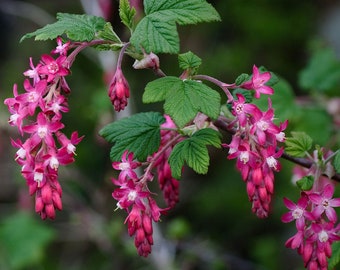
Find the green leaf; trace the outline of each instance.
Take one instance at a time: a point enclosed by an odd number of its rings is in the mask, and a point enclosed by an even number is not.
[[[292,136],[287,138],[285,143],[286,145],[285,149],[286,153],[292,156],[297,157],[301,157],[305,156],[307,152],[311,149],[313,141],[311,137],[304,132],[291,132]]]
[[[299,83],[301,87],[306,90],[315,90],[325,92],[331,91],[337,89],[340,82],[340,62],[337,58],[333,50],[329,48],[323,48],[315,52],[307,66],[299,75]]]
[[[172,172],[172,176],[177,179],[180,179],[183,167],[185,163],[190,167],[196,172],[200,174],[206,174],[208,170],[210,159],[207,147],[207,145],[211,145],[215,147],[220,148],[221,141],[220,140],[220,133],[215,130],[208,128],[202,129],[196,132],[189,138],[177,144],[172,151],[168,161]]]
[[[251,76],[245,73],[240,74],[237,78],[236,77],[235,84],[238,86],[247,81],[251,78]]]
[[[208,22],[221,20],[219,15],[212,5],[208,3],[204,0],[144,0],[144,7],[145,13],[149,16],[158,19],[156,20],[166,21],[171,20],[176,22],[181,25],[195,24],[203,22]]]
[[[128,0],[120,0],[119,7],[119,15],[123,24],[126,25],[131,31],[134,27],[134,18],[136,14],[136,11],[134,7],[131,8],[131,7]]]
[[[116,33],[114,31],[110,22],[108,22],[104,25],[103,29],[98,32],[97,36],[102,39],[111,41],[117,43],[121,44],[122,43],[120,39]]]
[[[328,269],[335,269],[336,265],[338,265],[340,261],[340,243],[339,241],[332,243],[332,256],[329,258],[328,263]]]
[[[179,39],[176,27],[176,23],[183,25],[194,24],[202,22],[207,22],[220,20],[219,14],[217,12],[210,4],[205,1],[201,0],[144,0],[144,8],[146,16],[140,21],[132,35],[130,41],[135,48],[143,47],[146,52],[163,53],[178,53],[179,49]]]
[[[181,54],[178,55],[179,67],[184,70],[189,69],[196,69],[201,65],[202,61],[199,57],[190,51],[189,52]]]
[[[333,161],[333,164],[336,172],[339,173],[340,173],[340,149],[338,149]]]
[[[21,38],[20,42],[28,38],[35,37],[35,40],[43,40],[54,39],[59,36],[66,34],[68,38],[74,41],[89,41],[93,40],[98,32],[104,29],[106,22],[103,18],[95,16],[83,14],[83,15],[63,13],[57,13],[57,22],[47,25],[33,32],[26,34]]]
[[[143,97],[143,102],[148,103],[157,102],[165,100],[164,107],[165,113],[171,116],[175,123],[181,128],[195,117],[198,112],[201,112],[214,119],[218,117],[220,110],[220,94],[206,85],[200,82],[192,80],[182,80],[176,77],[169,76],[157,79],[147,84]]]
[[[299,188],[303,191],[308,191],[312,189],[314,182],[314,177],[311,175],[307,175],[309,176],[305,176],[297,181],[296,183]]]
[[[137,160],[142,161],[146,160],[147,156],[151,155],[158,150],[160,143],[160,125],[166,120],[159,112],[147,112],[145,113],[139,113],[130,117],[124,118],[109,124],[99,131],[99,134],[109,142],[114,144],[111,150],[110,156],[112,161],[119,161],[124,151],[127,150],[134,153],[134,156]]]
[[[43,259],[46,252],[46,247],[53,239],[56,235],[54,230],[42,223],[37,221],[33,216],[26,212],[18,212],[13,215],[2,220],[0,228],[0,261],[2,255],[9,266],[7,269],[31,269],[30,266],[37,265]]]
[[[153,52],[157,54],[158,53],[177,53],[179,50],[179,38],[175,22],[169,21],[159,21],[154,19],[147,16],[140,21],[132,35],[130,40],[131,44],[137,48],[143,47],[147,53]]]

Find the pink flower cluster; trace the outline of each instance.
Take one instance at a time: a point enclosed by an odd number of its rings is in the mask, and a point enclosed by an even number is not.
[[[298,254],[300,254],[304,262],[305,267],[310,270],[324,270],[328,269],[328,263],[327,259],[331,257],[332,253],[331,243],[340,240],[340,224],[336,225],[337,219],[337,215],[334,208],[340,206],[340,198],[334,198],[334,184],[326,176],[320,176],[314,180],[313,188],[309,191],[300,192],[302,193],[296,204],[287,198],[284,198],[284,204],[290,210],[282,216],[282,222],[289,223],[287,222],[295,221],[297,232],[294,236],[290,237],[285,243],[286,247],[297,250]],[[300,177],[315,172],[315,167],[310,170],[299,169]]]
[[[22,166],[21,172],[27,183],[31,195],[35,194],[35,211],[40,214],[42,219],[51,218],[55,218],[55,209],[62,210],[62,204],[61,198],[62,194],[62,190],[58,180],[58,169],[60,165],[65,165],[73,162],[76,146],[83,139],[78,136],[77,132],[73,132],[70,139],[61,132],[64,126],[61,121],[63,112],[68,112],[68,106],[65,94],[69,93],[70,89],[64,77],[70,74],[69,66],[70,64],[67,55],[70,43],[63,44],[62,40],[58,37],[57,42],[58,46],[50,53],[59,55],[56,59],[50,55],[42,55],[40,62],[35,67],[30,57],[30,69],[23,73],[27,77],[23,84],[25,92],[21,94],[18,93],[17,85],[14,85],[13,90],[14,97],[7,98],[4,102],[11,114],[9,120],[9,124],[18,128],[19,133],[23,136],[27,134],[26,139],[22,142],[20,139],[12,140],[12,145],[18,149],[15,160]]]
[[[268,99],[269,107],[267,111],[263,112],[254,104],[247,103],[245,97],[241,94],[236,94],[237,98],[232,100],[232,112],[235,117],[231,124],[235,131],[230,143],[223,146],[229,148],[229,152],[228,159],[237,159],[236,166],[241,173],[242,179],[246,182],[246,186],[249,199],[252,203],[252,210],[258,217],[263,218],[268,216],[270,205],[272,195],[274,191],[274,173],[280,170],[280,164],[277,159],[282,155],[283,149],[278,149],[278,142],[282,142],[286,139],[283,131],[287,125],[287,121],[278,126],[273,122],[274,118],[274,111],[272,107],[270,99]],[[259,73],[258,69],[255,65],[253,68],[253,75],[251,79],[240,86],[245,89],[249,89],[255,90],[255,97],[258,98],[262,94],[272,94],[274,90],[265,84],[271,77],[270,72]]]
[[[151,247],[153,244],[153,230],[152,221],[156,222],[160,220],[160,215],[166,211],[161,209],[160,209],[153,198],[151,197],[151,193],[147,186],[147,182],[152,180],[153,178],[152,174],[147,172],[141,177],[138,177],[135,169],[139,168],[142,164],[139,162],[133,160],[133,153],[129,153],[125,151],[122,157],[122,162],[113,162],[112,164],[113,168],[120,171],[118,179],[112,179],[113,183],[118,186],[112,193],[113,198],[118,200],[117,207],[125,210],[129,213],[125,221],[128,226],[128,232],[130,236],[135,236],[135,245],[140,256],[147,257],[151,252]]]
[[[170,166],[167,161],[174,145],[177,141],[176,132],[170,129],[176,128],[175,124],[169,116],[165,115],[166,122],[161,125],[161,143],[158,151],[147,158],[147,162],[143,163],[134,160],[134,153],[126,151],[123,153],[121,162],[113,162],[112,167],[120,172],[117,179],[112,179],[113,183],[118,186],[112,193],[113,198],[118,201],[117,206],[118,208],[126,210],[128,213],[126,220],[128,227],[128,232],[130,236],[135,236],[135,245],[140,256],[147,257],[151,252],[151,247],[153,244],[153,229],[152,222],[159,222],[161,214],[165,214],[167,210],[175,206],[179,198],[179,183],[177,179],[172,178]],[[168,208],[164,209],[159,208],[152,196],[147,184],[155,178],[151,170],[156,168],[158,177],[158,181]],[[145,165],[146,167],[143,175],[138,176],[136,170]]]
[[[179,181],[173,178],[172,175],[170,166],[168,162],[168,159],[170,155],[174,145],[171,145],[163,149],[168,141],[170,141],[177,133],[171,130],[172,128],[176,128],[176,126],[172,120],[168,115],[165,114],[166,122],[161,125],[161,128],[167,128],[165,129],[161,129],[161,142],[159,150],[155,154],[154,156],[161,152],[161,154],[155,162],[154,166],[157,167],[158,180],[160,187],[163,192],[163,196],[168,207],[172,208],[178,203],[179,199]]]

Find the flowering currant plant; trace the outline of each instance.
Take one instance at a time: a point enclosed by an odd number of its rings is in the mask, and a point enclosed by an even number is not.
[[[276,96],[275,85],[279,79],[275,74],[258,65],[250,65],[251,74],[242,73],[234,82],[227,83],[210,76],[198,73],[202,60],[191,51],[180,53],[177,25],[187,25],[221,20],[219,15],[212,5],[202,0],[144,0],[144,16],[137,21],[135,8],[131,7],[128,0],[120,0],[119,17],[131,34],[125,42],[114,32],[112,25],[101,17],[58,13],[56,22],[23,36],[22,40],[33,37],[37,40],[56,40],[56,47],[48,54],[43,54],[40,60],[29,59],[29,67],[24,73],[23,91],[19,91],[15,83],[12,96],[3,101],[10,113],[8,124],[17,128],[20,138],[12,139],[12,144],[16,149],[15,160],[21,167],[21,173],[27,183],[29,192],[35,199],[35,211],[44,219],[54,219],[58,210],[62,210],[62,190],[58,177],[59,166],[74,162],[76,147],[84,137],[76,132],[64,134],[63,114],[69,111],[68,100],[72,92],[65,78],[70,74],[77,55],[84,49],[90,47],[100,50],[111,50],[119,53],[116,70],[109,85],[108,96],[116,112],[124,110],[129,102],[130,93],[129,84],[123,73],[122,64],[123,57],[132,57],[135,61],[133,69],[149,69],[155,73],[155,79],[146,84],[142,99],[144,103],[163,102],[163,112],[142,112],[110,123],[100,130],[100,135],[113,145],[110,154],[113,169],[119,171],[118,177],[111,180],[114,186],[112,196],[116,203],[116,208],[126,211],[126,221],[129,235],[134,237],[134,242],[139,255],[146,257],[152,252],[153,238],[153,224],[178,203],[181,175],[186,166],[201,174],[206,174],[209,166],[209,146],[226,150],[226,159],[234,160],[244,182],[253,213],[260,218],[265,218],[269,215],[274,191],[275,174],[281,170],[280,158],[285,158],[296,164],[293,174],[300,196],[297,203],[285,197],[283,202],[289,211],[282,215],[282,223],[295,222],[296,232],[286,243],[286,247],[298,250],[307,269],[328,269],[328,261],[332,254],[332,244],[340,239],[340,227],[335,209],[340,206],[340,199],[334,196],[336,181],[340,181],[340,152],[313,144],[311,137],[303,132],[286,133],[289,121],[285,119],[277,119],[271,97]],[[159,54],[177,54],[181,75],[167,75],[161,69]],[[158,181],[166,205],[163,209],[157,204],[154,192],[148,188],[151,181]],[[256,101],[265,96],[266,107],[262,110]],[[231,140],[223,141],[222,132],[229,132]]]

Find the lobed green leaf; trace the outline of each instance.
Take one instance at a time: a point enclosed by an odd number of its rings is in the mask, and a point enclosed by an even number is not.
[[[309,176],[306,176],[300,179],[296,182],[297,186],[303,191],[308,191],[312,189],[314,182],[314,177],[311,175],[307,175]]]
[[[199,57],[190,51],[189,52],[181,54],[178,55],[179,67],[184,70],[189,69],[196,69],[201,65],[202,61]]]
[[[219,148],[221,144],[220,137],[220,133],[215,130],[208,128],[202,129],[196,132],[189,138],[177,144],[172,151],[168,161],[172,172],[172,176],[177,179],[181,179],[182,168],[185,163],[196,172],[200,174],[206,174],[208,170],[210,159],[207,147],[207,145],[211,145]]]
[[[123,24],[126,25],[131,31],[134,27],[134,18],[136,14],[136,10],[133,6],[132,9],[128,0],[120,0],[119,7],[119,15]]]
[[[200,82],[192,80],[182,80],[176,77],[169,76],[167,77],[160,78],[147,84],[143,97],[143,102],[148,103],[157,102],[165,100],[164,106],[164,110],[166,114],[170,115],[179,128],[184,127],[189,121],[193,120],[197,113],[201,112],[214,119],[218,117],[220,110],[220,94],[206,85]]]
[[[136,159],[140,161],[144,161],[150,155],[158,150],[160,143],[160,125],[166,120],[159,112],[147,112],[145,113],[139,113],[129,117],[121,119],[109,124],[99,131],[99,134],[109,142],[114,144],[111,150],[110,156],[112,161],[119,161],[124,151],[128,150],[129,152],[133,152]]]
[[[217,12],[211,5],[204,0],[144,0],[144,8],[146,16],[140,21],[132,35],[130,41],[133,46],[138,49],[141,47],[145,49],[146,52],[163,53],[178,53],[179,49],[179,39],[176,24],[177,23],[181,25],[194,24],[202,22],[207,22],[220,20],[219,14]]]
[[[21,38],[20,42],[25,39],[35,37],[35,40],[43,40],[54,39],[59,36],[66,34],[68,38],[74,41],[89,41],[93,40],[98,32],[104,29],[106,22],[103,18],[95,16],[83,14],[83,15],[63,13],[57,13],[57,22],[47,25],[33,32],[26,34]]]
[[[173,21],[159,21],[154,19],[147,16],[142,19],[137,26],[131,37],[130,41],[132,45],[138,48],[143,47],[147,52],[162,53],[171,53],[173,54],[179,52],[179,38],[177,30],[176,25]]]
[[[291,132],[292,136],[292,137],[287,137],[285,142],[286,146],[285,149],[286,153],[292,156],[297,157],[301,157],[305,156],[307,152],[311,149],[313,141],[311,137],[304,132]]]

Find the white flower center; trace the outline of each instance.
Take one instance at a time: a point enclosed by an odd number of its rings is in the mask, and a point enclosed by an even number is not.
[[[137,192],[134,190],[133,190],[129,192],[128,196],[127,196],[129,201],[134,201],[135,200],[137,196]]]
[[[304,210],[300,208],[296,208],[292,213],[292,217],[293,215],[294,219],[298,219],[302,217],[304,212]]]
[[[323,205],[324,209],[327,209],[329,206],[329,200],[328,199],[324,199],[322,202],[322,207]]]
[[[263,131],[266,131],[267,130],[269,126],[267,122],[261,120],[261,121],[258,122],[257,125],[259,128],[260,129]]]
[[[39,182],[41,182],[43,179],[43,173],[37,172],[35,172],[34,175],[34,181]]]
[[[39,127],[37,132],[38,136],[42,139],[43,138],[47,135],[47,127],[45,126],[41,127]]]
[[[59,166],[59,162],[57,158],[55,157],[53,157],[51,158],[49,163],[51,168],[55,170],[57,170]]]
[[[249,153],[246,151],[242,151],[240,154],[240,159],[245,165],[249,160]]]
[[[35,92],[30,92],[28,95],[28,102],[36,102],[38,100],[38,96],[40,96]]]
[[[276,140],[280,142],[286,141],[285,140],[285,133],[283,132],[281,132],[275,135],[276,136]]]
[[[127,162],[123,162],[119,164],[119,169],[123,171],[123,170],[127,170],[130,169],[130,164]]]
[[[318,234],[318,238],[320,242],[327,242],[329,238],[327,232],[323,230]]]
[[[17,154],[17,158],[24,159],[26,156],[26,150],[21,147],[16,153]]]
[[[276,171],[277,167],[277,160],[272,156],[269,157],[268,158],[267,156],[266,161],[269,167],[274,168]]]
[[[58,72],[59,71],[59,67],[57,63],[55,62],[53,62],[49,64],[47,68],[48,68],[48,71],[52,74],[54,74]]]
[[[239,114],[243,112],[243,105],[242,104],[238,104],[235,108],[236,113]]]
[[[68,153],[72,153],[75,154],[76,147],[72,144],[70,142],[67,146],[67,149]]]

